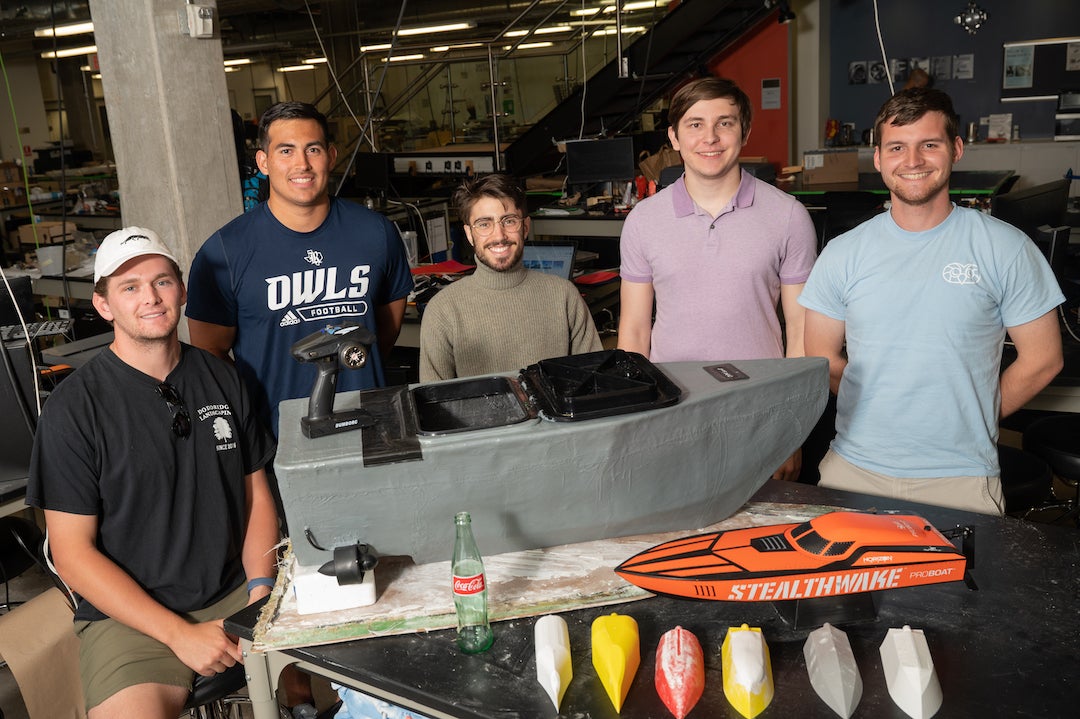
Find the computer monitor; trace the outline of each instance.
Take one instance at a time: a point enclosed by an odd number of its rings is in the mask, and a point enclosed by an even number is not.
[[[20,324],[20,314],[23,321],[28,323],[34,321],[34,307],[31,278],[27,276],[20,276],[16,277],[6,277],[7,285],[0,277],[0,326],[16,325]],[[14,302],[11,300],[14,293]],[[7,290],[10,286],[11,293]]]
[[[1062,179],[1020,190],[1014,190],[1006,194],[995,196],[991,202],[991,215],[1015,226],[1034,240],[1038,240],[1039,236],[1038,227],[1045,225],[1052,227],[1061,226],[1066,214],[1070,185],[1070,180]]]
[[[25,342],[8,342],[0,344],[0,350],[5,356],[0,358],[0,434],[3,438],[4,449],[0,453],[0,481],[23,479],[28,477],[36,417],[36,404],[29,403],[34,389],[28,348]]]
[[[608,139],[573,140],[566,142],[567,184],[572,185],[593,184],[601,182],[632,180],[637,175],[636,159],[634,153],[633,138],[628,136]]]
[[[523,252],[523,265],[528,269],[558,276],[568,280],[572,278],[573,269],[576,252],[576,243],[565,242],[532,242],[525,245]]]
[[[354,159],[354,167],[353,186],[357,189],[384,192],[390,190],[390,175],[391,157],[388,153],[358,152]]]

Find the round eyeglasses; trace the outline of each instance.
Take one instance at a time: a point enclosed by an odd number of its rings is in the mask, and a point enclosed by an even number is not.
[[[470,225],[473,230],[479,237],[483,238],[490,235],[494,232],[496,224],[501,225],[504,231],[509,234],[516,233],[522,228],[523,218],[517,215],[507,215],[497,220],[490,218],[483,218]]]

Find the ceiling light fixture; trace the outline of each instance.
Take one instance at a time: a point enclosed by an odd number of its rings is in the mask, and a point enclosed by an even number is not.
[[[474,29],[477,24],[473,21],[464,22],[399,29],[398,36],[408,36],[465,30]]]
[[[517,46],[518,50],[534,49],[552,47],[554,43],[546,41],[545,42],[523,43]],[[510,50],[512,46],[507,45],[502,48],[505,50]]]
[[[43,59],[51,59],[72,57],[82,55],[97,54],[97,49],[96,45],[90,45],[54,51],[49,51],[41,53],[40,57]]]
[[[406,61],[423,59],[425,56],[422,54],[410,54],[406,55],[395,56],[388,59],[391,62],[401,62]],[[387,58],[382,58],[381,61],[383,62],[387,62]]]
[[[452,50],[464,49],[482,47],[485,43],[475,42],[470,43],[466,43],[451,45],[438,46],[430,48],[430,52],[440,53]]]
[[[372,52],[379,51],[388,50],[393,46],[389,43],[382,44],[366,45],[361,45],[360,50],[363,52]]]
[[[622,34],[643,32],[647,29],[642,26],[626,26],[622,27]],[[613,27],[606,27],[595,32],[594,35],[614,35],[617,33],[617,29]]]
[[[324,64],[328,62],[327,57],[316,57],[312,58],[308,58],[301,61],[304,62],[302,63],[311,65]]]
[[[230,67],[234,66],[251,64],[252,60],[249,58],[239,58],[233,59],[224,60],[223,63],[226,67]]]
[[[661,7],[667,5],[667,0],[645,0],[647,1],[632,2],[626,3],[622,5],[622,12],[650,9],[657,7]],[[615,12],[615,6],[607,6],[603,9],[605,13],[611,13]]]
[[[275,70],[280,73],[284,73],[302,71],[307,71],[317,69],[312,65],[299,64],[301,65],[295,65],[279,67]]]
[[[94,26],[92,21],[86,21],[65,25],[53,27],[51,26],[34,29],[34,37],[64,37],[82,34],[89,34],[94,32]]]
[[[533,35],[555,34],[558,33],[571,32],[575,28],[565,25],[552,26],[537,28],[533,33]],[[514,30],[506,33],[504,37],[519,37],[527,35],[530,32],[526,30]]]
[[[988,19],[988,13],[977,5],[974,0],[970,0],[966,8],[953,19],[955,23],[962,26],[970,35],[975,35],[977,31]]]
[[[239,67],[231,66],[226,66],[224,69],[225,73],[230,73],[239,72],[240,68]]]

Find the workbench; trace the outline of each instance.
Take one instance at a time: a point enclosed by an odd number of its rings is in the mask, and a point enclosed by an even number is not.
[[[938,717],[1023,715],[1046,717],[1075,716],[1080,699],[1080,532],[1067,528],[980,515],[798,484],[769,480],[752,501],[910,511],[921,515],[941,530],[964,524],[975,529],[977,592],[958,582],[892,590],[876,594],[877,620],[845,626],[862,678],[865,692],[854,716],[881,719],[906,717],[888,696],[878,649],[889,628],[907,625],[924,631],[945,698]],[[661,634],[679,624],[697,635],[705,652],[706,682],[704,695],[688,717],[718,718],[739,716],[723,695],[719,649],[729,626],[761,626],[771,654],[776,697],[760,717],[835,717],[811,689],[802,652],[808,629],[796,630],[782,620],[771,603],[697,602],[660,596],[615,606],[578,610],[562,614],[569,626],[574,674],[562,704],[562,716],[596,719],[654,719],[670,716],[654,689],[655,649]],[[473,719],[549,719],[557,713],[535,678],[533,619],[494,623],[495,645],[484,654],[468,656],[458,652],[451,630],[358,640],[325,646],[252,653],[250,641],[258,610],[258,604],[226,620],[226,628],[242,637],[256,719],[277,717],[272,688],[281,669],[288,663],[431,717],[465,717]],[[615,712],[591,665],[590,628],[594,618],[615,611],[632,616],[640,627],[641,665],[620,714]]]

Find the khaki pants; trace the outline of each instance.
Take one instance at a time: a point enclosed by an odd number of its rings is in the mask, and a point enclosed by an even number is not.
[[[144,683],[153,683],[185,687],[190,692],[195,673],[177,658],[168,647],[154,639],[110,618],[97,621],[76,621],[74,625],[75,633],[80,639],[80,670],[87,710],[91,709],[122,689]],[[242,585],[214,605],[185,615],[194,623],[226,618],[247,605],[246,585]]]
[[[864,469],[851,463],[830,449],[819,465],[820,479],[819,486],[957,509],[984,514],[1001,516],[1004,512],[1004,501],[999,477],[971,476],[933,478],[897,478]]]

